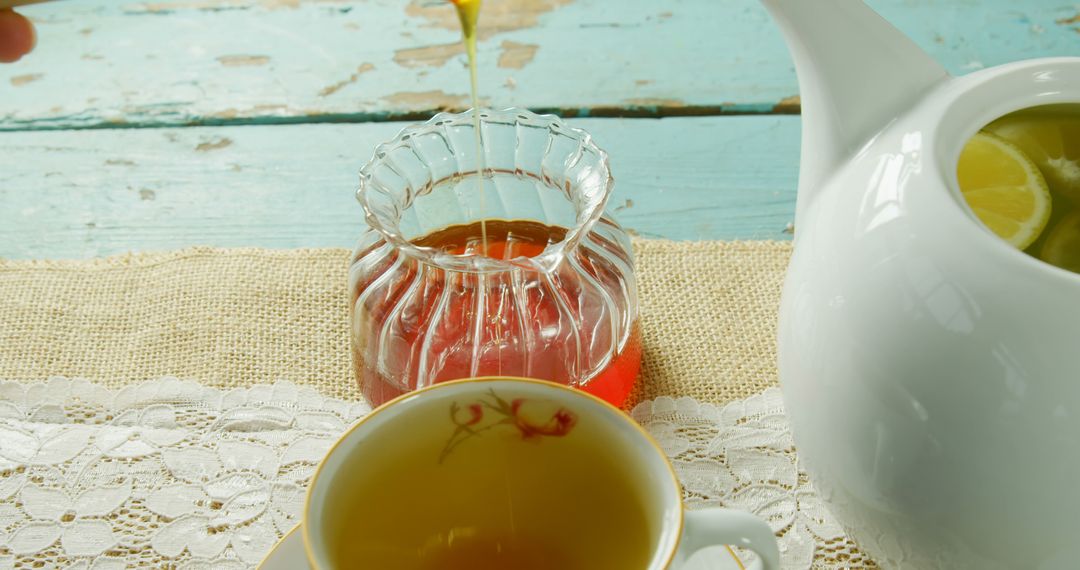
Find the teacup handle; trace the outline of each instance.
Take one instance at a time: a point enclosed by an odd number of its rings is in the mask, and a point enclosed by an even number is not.
[[[685,525],[680,545],[680,559],[686,560],[697,551],[707,547],[722,545],[730,545],[749,549],[757,554],[761,562],[761,570],[779,570],[779,550],[774,534],[766,522],[750,513],[722,508],[710,508],[685,512]]]

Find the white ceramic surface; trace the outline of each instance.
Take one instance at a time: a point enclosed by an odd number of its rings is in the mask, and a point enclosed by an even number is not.
[[[659,522],[653,541],[655,547],[646,570],[686,570],[686,560],[700,550],[719,545],[735,545],[753,550],[758,556],[757,569],[774,570],[779,569],[779,554],[775,538],[767,523],[745,512],[725,509],[708,509],[684,512],[680,486],[667,458],[648,434],[623,412],[602,400],[578,390],[545,381],[501,378],[482,378],[443,383],[402,396],[377,409],[345,433],[320,464],[309,487],[304,509],[302,535],[312,567],[327,570],[332,568],[322,536],[336,536],[335,529],[324,528],[326,523],[320,515],[336,496],[333,481],[355,481],[356,477],[342,476],[345,465],[359,465],[348,460],[372,438],[391,437],[403,440],[411,435],[420,438],[427,437],[417,432],[423,425],[442,430],[445,426],[430,422],[418,424],[412,420],[417,414],[442,416],[450,409],[465,409],[457,403],[477,402],[496,393],[507,401],[537,401],[551,403],[581,421],[586,417],[623,460],[633,461],[626,471],[635,475],[648,503],[644,506],[650,518]],[[552,469],[561,475],[561,466],[553,465]],[[566,504],[569,513],[576,507]],[[516,429],[512,422],[505,429]]]
[[[301,530],[299,523],[282,538],[259,564],[258,570],[312,570],[306,557]],[[705,549],[689,559],[682,570],[743,570],[747,568],[730,547],[723,546]]]
[[[297,524],[275,544],[273,548],[260,563],[256,570],[310,570],[304,546],[301,529],[301,524]]]
[[[994,117],[1035,105],[1080,101],[1080,57],[1023,61],[952,78],[898,32],[858,0],[762,0],[783,30],[798,68],[804,117],[803,146],[794,253],[784,288],[779,329],[779,371],[797,448],[814,481],[849,534],[884,566],[911,568],[1075,568],[1080,560],[1080,491],[1080,276],[1045,264],[1007,245],[978,222],[959,194],[955,174],[958,155],[966,139]]]

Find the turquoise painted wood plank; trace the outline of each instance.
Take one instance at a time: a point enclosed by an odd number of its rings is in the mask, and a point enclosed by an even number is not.
[[[155,2],[70,0],[25,8],[40,26],[40,49],[16,65],[0,66],[0,129],[377,120],[423,115],[437,109],[465,107],[467,85],[453,13],[445,0],[160,0]],[[790,112],[797,85],[788,55],[775,28],[756,0],[618,0],[501,0],[488,2],[482,21],[485,36],[480,45],[481,84],[487,105],[561,110],[565,114],[713,114],[721,112],[770,112],[777,104]],[[871,4],[957,75],[992,64],[1039,56],[1080,54],[1080,7],[1056,0],[869,0]]]
[[[353,196],[359,167],[370,157],[376,144],[393,137],[401,123],[85,130],[0,133],[0,258],[76,258],[198,245],[268,247],[273,248],[351,246],[365,226]],[[798,116],[733,116],[729,117],[648,119],[581,119],[572,122],[592,132],[600,145],[610,152],[617,184],[609,207],[626,226],[644,236],[677,239],[786,239],[784,228],[793,216],[799,140]]]

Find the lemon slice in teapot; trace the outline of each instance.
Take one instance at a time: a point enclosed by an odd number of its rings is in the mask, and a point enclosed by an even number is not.
[[[1046,180],[1051,191],[1066,197],[1080,206],[1080,115],[1074,110],[1064,109],[1060,106],[1045,106],[1034,109],[1011,114],[996,120],[985,127],[986,131],[1005,139],[1016,145],[1035,162]]]
[[[994,233],[1019,249],[1024,249],[1036,240],[1047,224],[1051,209],[1051,199],[1046,182],[1036,166],[1018,147],[996,136],[980,132],[973,136],[961,151],[957,171],[960,190],[968,204],[979,219]]]
[[[1057,266],[1080,274],[1080,210],[1075,210],[1055,224],[1050,230],[1039,254],[1040,259]]]

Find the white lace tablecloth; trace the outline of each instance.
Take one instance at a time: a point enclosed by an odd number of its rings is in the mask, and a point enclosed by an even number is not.
[[[0,383],[0,568],[77,568],[91,570],[149,568],[236,570],[253,568],[283,534],[299,520],[305,486],[319,460],[342,431],[370,410],[366,405],[325,398],[312,389],[284,382],[228,391],[208,388],[194,382],[165,378],[113,391],[85,381],[54,378],[39,384]],[[653,434],[674,463],[690,506],[724,506],[753,512],[767,519],[779,536],[784,568],[810,568],[816,551],[830,550],[829,560],[851,561],[840,527],[829,516],[797,464],[778,388],[719,408],[687,399],[661,398],[638,405],[631,414]]]

